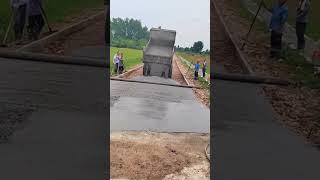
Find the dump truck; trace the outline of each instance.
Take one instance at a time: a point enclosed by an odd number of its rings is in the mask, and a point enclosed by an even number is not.
[[[143,64],[144,62],[143,71],[143,75],[146,76],[157,76],[167,78],[171,78],[172,76],[172,63],[174,52],[174,47],[176,35],[176,31],[172,30],[163,29],[162,30],[160,26],[159,28],[152,28],[150,31],[150,38],[145,49],[143,51]]]

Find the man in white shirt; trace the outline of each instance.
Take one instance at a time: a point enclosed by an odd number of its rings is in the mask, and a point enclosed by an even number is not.
[[[12,8],[14,16],[14,25],[15,39],[17,42],[17,44],[21,43],[22,36],[26,21],[26,16],[27,6],[28,0],[10,0],[10,4]]]

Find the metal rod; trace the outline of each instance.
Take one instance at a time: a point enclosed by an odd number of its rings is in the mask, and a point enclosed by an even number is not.
[[[257,17],[261,9],[264,2],[265,1],[261,0],[257,11],[254,18],[252,22],[249,30],[246,36],[245,42],[243,44],[241,48],[242,50],[244,48],[248,40],[250,34],[252,30]]]

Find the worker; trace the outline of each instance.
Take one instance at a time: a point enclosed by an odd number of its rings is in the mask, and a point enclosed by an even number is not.
[[[27,2],[27,0],[10,0],[10,4],[13,11],[14,17],[14,31],[15,39],[17,42],[17,44],[20,44],[21,42],[24,29],[26,21]]]
[[[41,32],[44,25],[44,20],[42,14],[42,1],[40,0],[29,0],[28,7],[28,18],[29,22],[28,26],[29,34],[29,39],[31,40],[35,40],[39,39],[39,36]]]
[[[297,49],[299,50],[303,50],[305,47],[305,39],[304,37],[306,29],[307,17],[310,10],[310,0],[298,0],[297,12],[296,17],[296,27],[297,45]]]
[[[271,47],[270,54],[270,58],[276,58],[281,61],[282,40],[282,37],[284,30],[288,17],[288,13],[287,0],[278,0],[278,3],[271,9],[269,9],[263,2],[263,6],[267,9],[272,13],[272,15],[270,23],[271,37],[270,41]]]
[[[196,63],[194,66],[194,80],[198,80],[198,73],[200,68],[200,64],[198,59]]]
[[[203,62],[202,68],[203,78],[205,78],[207,66],[206,60],[206,58]]]

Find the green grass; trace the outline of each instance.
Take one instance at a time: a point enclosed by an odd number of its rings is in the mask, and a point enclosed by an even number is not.
[[[320,11],[320,1],[318,0],[315,0],[311,1],[311,10],[309,14],[309,22],[307,25],[307,35],[317,41],[320,40],[320,25],[319,21]],[[291,26],[295,26],[296,11],[297,1],[298,0],[290,0],[288,1],[289,15],[289,19],[288,17],[289,24],[293,25]],[[272,7],[274,0],[265,0],[265,3],[269,6],[267,7]],[[255,0],[256,2],[260,2],[260,0]]]
[[[127,70],[139,64],[142,64],[143,53],[142,50],[131,49],[127,48],[123,48],[111,47],[110,50],[110,72],[113,76],[114,72],[114,69],[113,58],[116,53],[118,50],[123,53],[124,59],[124,63],[126,71]]]
[[[194,63],[198,60],[200,61],[200,65],[204,59],[206,59],[207,65],[206,73],[209,73],[210,75],[210,56],[208,55],[196,54],[192,53],[180,52],[175,53],[179,56],[183,57],[183,58],[192,63]]]
[[[91,8],[98,7],[98,6],[103,7],[103,0],[76,0],[78,1],[70,0],[43,0],[43,5],[45,10],[48,17],[49,22],[52,23],[62,22],[65,18],[67,16],[79,13],[83,10],[87,8]],[[0,3],[0,40],[2,41],[3,38],[8,25],[10,20],[11,10],[9,3],[9,0],[1,0]],[[13,37],[12,32],[10,37]]]
[[[284,60],[285,59],[283,63],[287,64],[290,68],[290,72],[292,73],[292,80],[293,80],[299,84],[311,88],[316,89],[320,89],[320,79],[315,76],[314,73],[314,69],[313,65],[305,60],[305,58],[295,51],[291,49],[287,48],[283,51]]]

